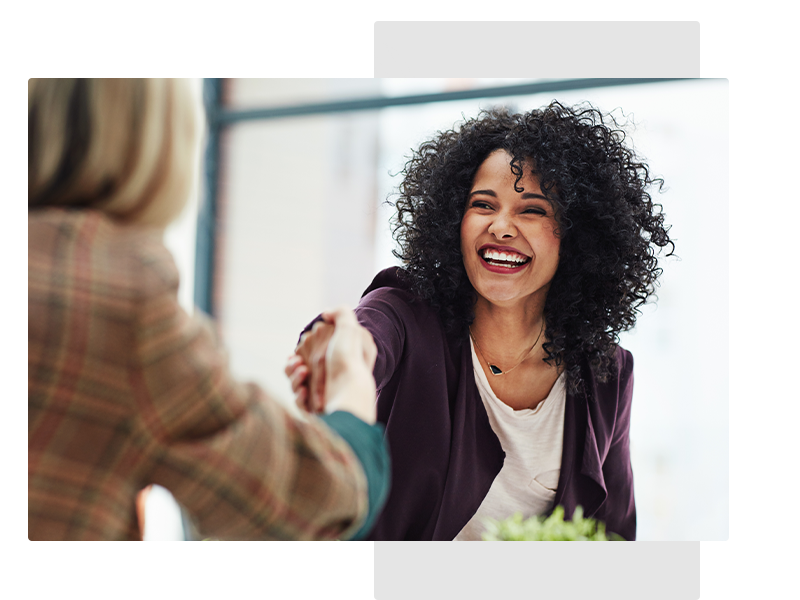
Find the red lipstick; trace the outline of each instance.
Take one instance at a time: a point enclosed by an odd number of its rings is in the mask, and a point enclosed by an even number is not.
[[[523,270],[532,262],[530,257],[516,249],[511,247],[501,246],[490,244],[485,244],[477,251],[481,259],[481,263],[485,268],[491,272],[501,274],[513,274],[518,273]],[[485,254],[487,250],[492,250],[525,257],[525,262],[520,263],[516,266],[508,266],[510,261],[506,261],[494,260],[485,258]]]
[[[531,257],[517,249],[512,247],[502,246],[497,245],[493,244],[484,244],[479,248],[478,252],[481,253],[486,249],[490,249],[518,254],[526,257],[531,259]]]

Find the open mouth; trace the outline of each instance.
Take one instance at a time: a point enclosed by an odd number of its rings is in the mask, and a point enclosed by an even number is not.
[[[484,262],[491,266],[509,269],[515,269],[523,266],[531,261],[531,257],[516,252],[491,248],[483,248],[478,252]]]

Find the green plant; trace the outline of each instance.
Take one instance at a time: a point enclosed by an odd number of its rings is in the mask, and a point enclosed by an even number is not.
[[[564,510],[563,506],[557,506],[549,517],[534,516],[524,520],[519,512],[501,521],[493,519],[487,519],[487,527],[482,536],[485,541],[625,541],[622,537],[612,532],[606,535],[605,524],[592,518],[584,518],[582,506],[576,507],[571,521],[564,521]]]

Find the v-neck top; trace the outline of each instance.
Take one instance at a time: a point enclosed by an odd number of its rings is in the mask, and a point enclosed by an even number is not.
[[[546,513],[552,509],[559,478],[562,455],[566,393],[564,372],[559,376],[545,399],[532,409],[515,410],[499,399],[492,389],[475,351],[474,344],[470,339],[473,368],[476,384],[492,429],[498,438],[505,454],[503,465],[477,511],[455,538],[456,541],[480,540],[488,518],[500,520],[519,512],[525,518]]]

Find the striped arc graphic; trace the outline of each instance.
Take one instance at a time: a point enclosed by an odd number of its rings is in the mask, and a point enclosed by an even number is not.
[[[161,38],[182,73],[171,73],[152,45],[145,51],[161,77],[210,77],[214,66],[195,35],[202,35],[197,28],[193,32],[188,26],[180,30],[207,73],[195,74],[171,36]],[[276,10],[267,10],[267,15],[289,50],[301,50]],[[275,50],[275,47],[252,12],[246,10],[241,13],[265,50]],[[290,13],[314,50],[325,50],[318,38],[301,13],[294,10]],[[251,50],[250,45],[229,14],[219,15],[241,50]],[[316,15],[320,22],[338,50],[348,50],[339,33],[328,18],[322,15]],[[205,20],[200,25],[217,50],[228,50],[209,21]],[[395,49],[385,46],[405,77],[414,77]],[[372,50],[361,31],[347,23],[348,28],[362,50]],[[151,77],[145,71],[137,57],[130,62],[138,77]],[[389,77],[376,55],[375,60],[375,69],[380,77]],[[120,70],[116,76],[125,77]]]

